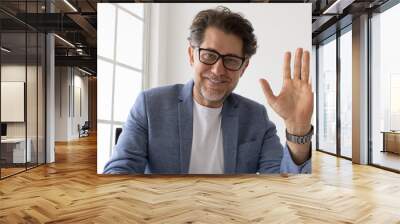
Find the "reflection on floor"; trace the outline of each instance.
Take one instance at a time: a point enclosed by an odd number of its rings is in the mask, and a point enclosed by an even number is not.
[[[399,170],[400,172],[400,155],[398,154],[393,153],[389,152],[374,151],[373,156],[373,164],[374,164],[386,167],[393,169]]]
[[[1,178],[4,178],[11,175],[24,171],[27,169],[29,169],[28,170],[37,166],[37,164],[35,163],[30,163],[26,164],[26,166],[25,168],[25,164],[11,165],[7,165],[6,167],[2,167],[1,170]]]
[[[345,148],[341,148],[341,155],[345,157],[352,158],[352,149],[347,147],[343,147]]]
[[[19,168],[20,167],[16,168],[1,168],[1,177],[3,178],[16,173],[20,172],[25,170],[25,166],[24,168]]]

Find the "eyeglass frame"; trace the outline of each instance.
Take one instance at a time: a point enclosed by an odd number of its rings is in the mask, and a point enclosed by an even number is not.
[[[228,54],[224,54],[226,55],[221,54],[215,50],[211,49],[203,48],[192,46],[192,48],[197,49],[198,49],[198,58],[200,62],[206,65],[213,65],[218,62],[219,59],[222,58],[222,63],[225,69],[232,71],[239,71],[242,67],[247,58],[248,57],[240,57],[236,55]],[[214,63],[210,64],[203,62],[200,58],[200,51],[202,50],[209,51],[214,53],[218,55],[218,56]],[[227,57],[227,56],[237,58],[242,60],[242,61],[238,69],[234,70],[226,67],[224,62],[224,58]]]

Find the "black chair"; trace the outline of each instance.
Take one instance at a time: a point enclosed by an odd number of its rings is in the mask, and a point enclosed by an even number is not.
[[[90,128],[89,121],[85,121],[84,125],[83,126],[79,128],[79,138],[82,137],[86,137],[90,134],[88,133]]]
[[[122,128],[116,128],[115,143],[116,145],[117,143],[117,142],[122,131]]]

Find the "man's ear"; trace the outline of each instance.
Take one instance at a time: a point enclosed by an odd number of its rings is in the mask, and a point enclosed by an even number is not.
[[[188,50],[189,62],[192,67],[194,63],[194,52],[193,48],[189,45],[188,48]]]
[[[247,68],[249,64],[249,59],[246,59],[244,63],[240,77],[242,77],[242,76]]]

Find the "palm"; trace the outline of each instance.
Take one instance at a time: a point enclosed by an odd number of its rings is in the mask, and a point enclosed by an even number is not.
[[[311,86],[309,82],[309,54],[307,50],[303,56],[302,49],[298,49],[296,52],[295,64],[294,66],[293,79],[290,73],[290,53],[285,53],[284,66],[284,80],[282,89],[277,97],[273,94],[269,84],[265,79],[261,79],[261,84],[268,102],[275,112],[284,119],[285,123],[289,123],[293,125],[305,125],[310,124],[313,111],[313,94]]]
[[[275,102],[271,106],[276,113],[286,121],[294,123],[305,123],[310,121],[312,113],[313,107],[313,95],[311,89],[308,87],[311,85],[305,85],[299,81],[291,80],[285,80],[283,87],[280,93],[277,97]]]

